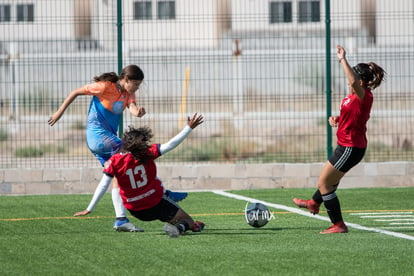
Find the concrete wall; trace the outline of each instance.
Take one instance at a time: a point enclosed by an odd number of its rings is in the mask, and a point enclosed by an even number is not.
[[[323,164],[317,163],[313,164],[242,164],[174,165],[158,164],[158,174],[168,189],[184,191],[220,189],[226,190],[272,188],[314,188]],[[0,195],[62,194],[93,193],[96,186],[101,176],[101,167],[96,168],[68,169],[4,169],[0,171]],[[401,187],[414,186],[414,162],[387,162],[385,163],[361,163],[350,171],[341,182],[340,188],[373,187]]]

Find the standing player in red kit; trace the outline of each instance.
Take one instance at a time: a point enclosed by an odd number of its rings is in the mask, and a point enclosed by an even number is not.
[[[143,221],[158,220],[169,223],[164,226],[164,229],[170,237],[177,237],[189,230],[196,232],[200,232],[204,227],[203,222],[195,222],[184,210],[179,207],[177,203],[167,197],[164,192],[164,188],[161,181],[157,176],[157,169],[154,160],[170,151],[179,145],[190,133],[194,128],[203,123],[203,116],[194,114],[192,118],[188,117],[187,124],[181,132],[165,144],[150,144],[150,140],[153,136],[151,129],[147,127],[133,128],[131,126],[122,139],[122,147],[120,152],[112,156],[104,165],[103,176],[97,188],[89,205],[86,210],[76,213],[75,216],[82,216],[91,213],[95,206],[105,193],[113,178],[117,178],[123,203],[127,210],[135,217]]]
[[[319,213],[319,207],[323,201],[330,219],[333,225],[320,233],[322,234],[339,233],[347,233],[348,229],[343,220],[339,201],[335,192],[341,179],[349,170],[360,162],[364,156],[367,147],[366,126],[369,119],[373,100],[373,95],[371,91],[378,87],[382,82],[386,72],[379,66],[373,62],[367,63],[360,63],[353,67],[350,66],[346,59],[346,53],[343,47],[338,45],[337,48],[337,55],[338,59],[341,64],[346,76],[350,90],[350,94],[341,101],[340,116],[333,116],[329,118],[329,124],[333,127],[337,127],[337,147],[332,155],[326,163],[323,168],[318,181],[318,189],[310,200],[305,200],[294,198],[294,202],[297,206],[308,209],[311,213],[315,214]]]

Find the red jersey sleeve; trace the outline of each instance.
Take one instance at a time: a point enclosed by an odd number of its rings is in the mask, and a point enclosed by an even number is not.
[[[115,172],[113,167],[112,166],[112,160],[111,159],[107,160],[104,164],[104,170],[103,170],[105,174],[106,174],[113,177],[115,176]]]

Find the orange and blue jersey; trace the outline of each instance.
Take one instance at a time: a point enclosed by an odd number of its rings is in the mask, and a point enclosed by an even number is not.
[[[83,88],[86,95],[92,95],[93,97],[90,103],[88,114],[86,129],[87,146],[100,162],[102,165],[114,154],[121,148],[121,141],[117,134],[118,127],[124,110],[131,102],[135,102],[135,94],[131,94],[127,92],[122,92],[118,84],[107,81],[105,82],[97,82],[83,86]]]

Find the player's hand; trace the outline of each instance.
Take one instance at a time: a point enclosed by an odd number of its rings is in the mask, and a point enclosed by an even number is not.
[[[146,113],[146,111],[144,107],[140,107],[139,106],[138,111],[137,117],[143,117]]]
[[[203,119],[204,119],[202,115],[198,115],[196,112],[191,119],[189,115],[187,121],[189,127],[193,129],[204,122]]]
[[[73,215],[76,216],[84,216],[89,214],[92,213],[87,210],[83,210],[85,211],[78,212]]]
[[[337,121],[338,117],[334,116],[330,116],[328,120],[331,127],[337,127],[338,125]]]
[[[337,46],[337,56],[339,61],[341,61],[341,60],[346,58],[346,52],[344,48],[342,46],[338,45]]]
[[[48,124],[51,126],[52,126],[61,118],[62,114],[61,114],[57,112],[53,114],[48,120]]]

